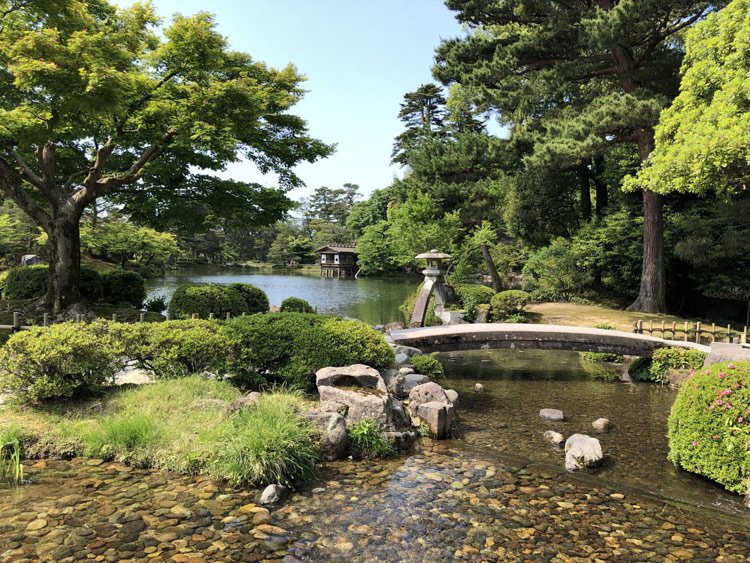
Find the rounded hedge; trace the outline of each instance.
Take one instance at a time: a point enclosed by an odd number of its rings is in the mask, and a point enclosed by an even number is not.
[[[495,294],[494,290],[487,286],[476,284],[453,284],[452,286],[465,312],[465,320],[471,322],[475,320],[476,314],[476,307],[481,304],[489,304]]]
[[[144,279],[138,272],[119,269],[105,272],[101,275],[103,290],[102,301],[114,304],[121,304],[125,303],[133,307],[137,308],[141,307],[146,296],[145,283]]]
[[[280,308],[280,312],[291,312],[314,313],[315,311],[308,301],[295,297],[288,297],[282,301]]]
[[[81,297],[91,302],[98,302],[102,301],[104,294],[104,285],[102,277],[96,270],[82,266],[80,270],[79,287]]]
[[[702,475],[719,483],[729,490],[741,494],[750,493],[750,362],[716,364],[705,370],[701,370],[683,384],[678,393],[668,421],[669,458],[675,465],[688,471]]]
[[[410,360],[413,367],[417,373],[430,377],[432,379],[438,379],[444,377],[445,373],[442,364],[431,354],[413,356]]]
[[[90,393],[97,390],[106,383],[112,381],[115,375],[123,366],[123,344],[112,333],[109,323],[99,321],[88,324],[76,323],[59,323],[46,328],[39,327],[13,335],[0,350],[0,387],[9,391],[24,402],[37,402]]]
[[[212,312],[216,317],[222,317],[228,312],[235,317],[247,312],[247,304],[241,294],[236,290],[224,285],[206,285],[185,285],[178,287],[169,303],[168,312],[174,319],[184,319],[191,318],[193,314],[197,314],[200,318],[207,319]]]
[[[123,343],[125,355],[136,361],[141,368],[152,371],[156,378],[182,377],[207,371],[212,373],[223,374],[232,353],[232,341],[218,322],[196,319],[150,323],[117,324],[114,330]]]
[[[670,370],[700,369],[705,361],[706,353],[694,349],[676,348],[660,348],[654,351],[652,358],[638,358],[632,362],[628,369],[628,373],[634,380],[659,382],[663,383],[667,381]]]
[[[38,298],[42,297],[47,293],[48,285],[49,267],[40,263],[39,265],[15,267],[10,270],[5,281],[4,298],[8,300],[17,300]]]
[[[238,292],[244,299],[246,306],[245,312],[249,314],[269,312],[269,301],[265,292],[261,289],[250,284],[242,283],[235,283],[228,286],[228,287]]]
[[[260,376],[264,378],[277,378],[295,388],[310,389],[314,383],[315,372],[322,367],[341,366],[362,363],[381,370],[392,365],[395,359],[393,351],[379,332],[362,322],[306,313],[272,313],[235,318],[226,324],[226,328],[235,345],[235,372],[255,380]]]
[[[493,320],[501,321],[510,317],[514,317],[520,315],[532,297],[526,292],[521,290],[508,290],[495,294],[492,298],[490,303],[491,309],[491,313]]]

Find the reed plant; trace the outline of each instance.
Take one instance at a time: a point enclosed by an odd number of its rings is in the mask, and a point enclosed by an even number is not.
[[[21,461],[22,439],[21,432],[19,428],[15,426],[11,426],[6,428],[0,428],[0,481],[4,481],[14,483],[20,483],[24,477],[24,470]]]

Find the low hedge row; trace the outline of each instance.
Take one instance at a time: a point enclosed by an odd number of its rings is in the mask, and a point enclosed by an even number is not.
[[[176,289],[169,303],[168,310],[171,316],[176,319],[188,319],[195,315],[206,320],[212,314],[218,318],[223,317],[228,313],[234,316],[266,312],[269,310],[269,301],[264,291],[250,284],[236,283],[230,285],[196,284],[183,285]]]
[[[208,371],[220,377],[227,376],[253,385],[280,382],[292,388],[309,389],[314,385],[315,372],[322,367],[363,363],[382,370],[394,363],[394,353],[381,334],[362,322],[306,313],[272,313],[238,317],[229,322],[201,320],[178,320],[155,323],[128,324],[99,321],[90,324],[64,323],[17,333],[0,349],[0,389],[9,391],[27,403],[94,393],[124,367],[126,358],[134,359],[140,368],[151,370],[157,378],[170,378]]]
[[[702,367],[706,357],[705,353],[695,349],[679,348],[660,348],[654,352],[652,358],[638,358],[632,362],[627,371],[632,379],[639,381],[650,381],[662,383],[666,382],[670,370],[689,369],[696,370]]]

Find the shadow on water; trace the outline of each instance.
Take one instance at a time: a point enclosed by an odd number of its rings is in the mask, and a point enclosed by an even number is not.
[[[577,353],[535,350],[477,350],[441,354],[439,358],[445,367],[447,380],[440,383],[459,392],[461,430],[456,440],[468,447],[490,452],[497,456],[511,456],[544,466],[556,472],[564,468],[564,450],[547,444],[541,436],[547,430],[554,430],[567,437],[575,433],[589,434],[599,438],[606,460],[593,477],[597,482],[626,487],[667,500],[747,516],[740,497],[701,477],[679,470],[668,460],[667,421],[677,391],[669,387],[646,383],[635,384],[589,377],[582,367]],[[558,408],[566,414],[563,422],[551,422],[540,419],[538,412],[544,408]],[[601,417],[608,418],[613,424],[612,430],[603,434],[595,434],[591,422]],[[480,381],[485,389],[485,393],[476,393],[473,386]],[[616,373],[623,367],[614,365],[611,369]]]

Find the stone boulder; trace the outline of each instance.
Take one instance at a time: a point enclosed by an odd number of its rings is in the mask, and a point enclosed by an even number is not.
[[[404,376],[409,375],[415,373],[415,371],[413,367],[409,366],[404,366],[406,367],[402,367],[398,370],[400,374]]]
[[[324,458],[329,461],[340,459],[345,457],[348,445],[347,429],[344,417],[337,413],[333,412],[326,412],[312,411],[304,414],[304,418],[316,429],[319,435],[319,446]]]
[[[454,408],[458,406],[459,395],[456,391],[451,389],[446,389],[445,393],[450,403],[454,405]]]
[[[605,433],[611,429],[612,425],[609,419],[602,417],[592,422],[592,426],[595,431],[601,433]]]
[[[478,393],[483,393],[486,391],[485,390],[484,386],[480,383],[476,383],[474,387],[475,392]]]
[[[564,421],[564,414],[562,410],[556,409],[552,409],[546,408],[548,409],[543,409],[539,411],[539,416],[543,419],[551,421]]]
[[[362,364],[354,364],[354,365],[339,367],[328,367],[320,369],[316,373],[316,385],[319,389],[322,386],[349,387],[359,387],[387,392],[385,383],[379,372],[373,368]]]
[[[454,410],[451,404],[442,402],[433,401],[419,404],[416,410],[417,417],[427,425],[433,438],[439,439],[448,438],[454,415]]]
[[[410,360],[410,356],[404,353],[397,353],[395,356],[395,364],[400,367],[409,364]]]
[[[557,432],[553,431],[545,431],[543,435],[544,440],[558,447],[562,447],[565,441],[565,439],[563,435]]]
[[[387,388],[388,393],[397,398],[402,400],[408,398],[408,391],[405,385],[405,376],[399,372],[401,371],[393,368],[383,371],[382,376]]]
[[[565,454],[566,452],[565,465],[567,471],[576,471],[587,468],[592,468],[600,465],[603,460],[603,455],[599,440],[583,434],[574,434],[568,438],[565,444]]]
[[[430,402],[449,404],[450,402],[445,392],[441,386],[433,382],[427,382],[413,388],[409,393],[409,410],[412,416],[417,416],[417,409],[419,405]]]
[[[428,377],[424,375],[420,374],[413,374],[405,375],[404,382],[404,386],[407,393],[416,387],[430,381]]]
[[[286,488],[280,485],[275,484],[271,484],[266,487],[261,494],[259,502],[264,505],[268,505],[275,504],[280,501],[283,494]]]
[[[400,345],[396,345],[393,347],[395,354],[403,353],[410,357],[421,355],[423,354],[422,351],[416,348],[407,346]]]

